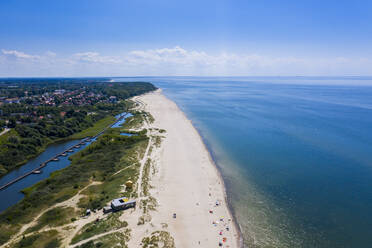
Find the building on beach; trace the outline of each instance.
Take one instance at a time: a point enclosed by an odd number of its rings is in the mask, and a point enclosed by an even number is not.
[[[111,205],[111,207],[113,210],[114,211],[124,210],[130,208],[134,208],[136,205],[136,201],[134,200],[129,201],[129,199],[125,197],[121,197],[123,198],[119,198],[112,200]]]

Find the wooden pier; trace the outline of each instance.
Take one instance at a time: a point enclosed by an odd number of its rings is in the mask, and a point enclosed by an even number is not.
[[[74,148],[80,148],[80,147],[88,142],[92,141],[114,125],[122,120],[128,113],[119,118],[116,122],[110,125],[105,128],[99,133],[93,137],[89,137],[82,139],[79,143],[74,145],[59,153],[53,157],[47,160],[40,164],[40,166],[16,178],[11,181],[0,187],[0,191],[15,183],[32,174],[39,174],[41,173],[41,169],[45,167],[49,162],[58,161],[60,156],[66,156],[68,152],[72,152]]]

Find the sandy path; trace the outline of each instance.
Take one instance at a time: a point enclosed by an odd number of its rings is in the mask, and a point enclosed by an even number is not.
[[[47,208],[42,211],[35,217],[34,217],[32,221],[28,223],[23,225],[19,231],[7,242],[0,247],[9,247],[9,245],[19,240],[27,229],[37,224],[38,223],[38,219],[45,213],[50,210],[57,207],[72,207],[76,209],[77,211],[77,204],[82,196],[81,193],[83,191],[87,188],[93,185],[99,184],[102,182],[99,182],[93,181],[82,189],[74,196],[67,200],[56,204],[51,206],[52,207]],[[76,223],[70,224],[68,225],[72,226],[83,226],[88,221],[85,219],[80,219],[75,222]],[[44,226],[43,230],[54,229],[58,229],[55,227],[51,228],[45,227]],[[69,238],[70,241],[72,239],[73,235],[72,234]],[[30,235],[34,232],[32,232],[27,235]],[[68,244],[69,242],[65,243]]]
[[[148,143],[145,153],[140,163],[140,165],[138,181],[137,193],[138,197],[139,198],[143,197],[142,190],[143,192],[142,188],[143,174],[144,167],[148,158],[149,149],[150,149],[152,143],[152,139],[150,136]]]
[[[160,158],[160,166],[158,175],[152,180],[152,184],[155,188],[153,194],[159,204],[157,211],[152,214],[152,223],[168,223],[168,230],[175,239],[176,247],[217,247],[224,237],[228,240],[223,243],[223,247],[238,247],[238,233],[231,220],[232,219],[226,204],[223,184],[215,167],[198,133],[177,105],[165,97],[159,90],[136,98],[144,103],[146,111],[150,112],[155,117],[155,122],[151,125],[166,130],[165,138],[162,145],[163,149]],[[178,214],[176,219],[172,218],[173,213]],[[216,201],[220,203],[216,207]],[[213,213],[208,212],[213,209]]]
[[[9,131],[10,131],[10,128],[5,128],[4,130],[0,132],[0,136],[3,135]]]
[[[131,230],[131,239],[128,243],[128,247],[139,247],[143,237],[148,236],[154,231],[161,230],[168,231],[175,240],[176,247],[218,247],[219,242],[223,243],[223,247],[238,247],[238,232],[233,224],[226,204],[223,183],[198,133],[176,104],[158,92],[153,93],[134,98],[139,110],[144,110],[152,114],[155,119],[155,123],[145,122],[142,128],[154,128],[148,132],[148,136],[157,135],[164,136],[161,146],[156,148],[154,144],[155,139],[150,138],[149,143],[140,162],[140,169],[137,189],[138,195],[137,201],[148,198],[142,195],[142,179],[144,166],[148,158],[153,161],[157,171],[149,179],[151,184],[150,195],[156,198],[158,205],[155,211],[150,211],[151,221],[141,225],[137,225],[139,217],[143,215],[141,208],[123,211],[120,219],[127,221]],[[98,217],[102,219],[103,215],[100,211],[86,218],[81,218],[70,225],[75,228],[65,231],[62,227],[58,229],[64,237],[62,247],[72,247],[98,238],[111,233],[124,231],[120,229],[96,235],[77,244],[69,246],[72,237],[86,224],[93,221]],[[75,207],[77,202],[81,197],[80,193],[84,188],[79,193],[69,200],[46,209],[30,223],[22,228],[17,237],[30,226],[36,224],[38,218],[46,211],[58,205]],[[156,128],[165,129],[165,133],[159,133]],[[177,219],[172,218],[173,213],[177,213]],[[227,238],[227,242],[223,242],[223,238]],[[150,149],[151,145],[153,149],[150,155]],[[209,213],[210,209],[214,213]]]
[[[71,248],[73,248],[79,246],[92,240],[95,240],[99,238],[107,235],[110,234],[118,232],[123,232],[128,229],[125,227],[123,228],[122,228],[114,230],[109,231],[104,233],[98,234],[89,238],[83,240],[73,245],[68,246]]]

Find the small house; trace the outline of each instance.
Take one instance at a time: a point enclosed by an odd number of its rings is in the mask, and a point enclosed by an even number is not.
[[[111,204],[111,208],[115,211],[124,210],[130,208],[134,208],[136,205],[136,201],[134,200],[129,201],[129,199],[125,197],[121,197],[123,198],[119,198],[112,200]]]

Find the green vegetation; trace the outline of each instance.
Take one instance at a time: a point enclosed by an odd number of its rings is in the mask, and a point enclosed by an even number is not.
[[[108,217],[95,222],[94,222],[86,224],[72,240],[70,244],[74,244],[78,242],[89,238],[98,234],[104,233],[112,230],[116,230],[122,228],[127,227],[127,222],[123,221],[123,222],[119,220],[120,213],[114,213],[106,216]]]
[[[161,144],[161,142],[163,137],[161,136],[154,136],[155,142],[155,146],[159,148]]]
[[[146,112],[147,117],[146,115],[148,121],[150,122],[148,123],[152,123],[156,120],[154,118],[150,113]]]
[[[24,190],[25,198],[12,207],[0,214],[0,245],[8,240],[12,234],[16,233],[24,223],[28,223],[41,211],[52,205],[66,200],[72,197],[80,190],[94,181],[102,182],[101,184],[93,185],[89,187],[82,193],[86,195],[78,204],[82,208],[82,212],[86,208],[91,208],[93,209],[105,206],[111,199],[122,195],[129,196],[132,192],[121,193],[122,187],[119,186],[124,182],[130,179],[136,182],[138,175],[138,162],[138,158],[145,148],[148,142],[148,138],[142,131],[137,135],[129,137],[120,135],[119,129],[109,129],[106,133],[98,138],[98,140],[90,145],[82,151],[71,156],[71,165],[61,170],[54,172],[49,178],[42,181],[29,188]]]
[[[97,239],[96,240],[87,242],[77,247],[80,248],[96,248],[103,247],[101,248],[107,247],[112,248],[116,247],[121,248],[127,248],[126,242],[130,241],[129,240],[130,234],[130,230],[128,229],[124,232],[126,233],[121,232],[117,232],[110,234],[104,236]]]
[[[147,214],[143,214],[143,215],[139,217],[139,219],[137,223],[137,225],[142,225],[146,223],[146,222],[150,222],[152,219],[151,215]]]
[[[44,232],[31,235],[25,237],[18,242],[14,247],[17,248],[32,248],[36,247],[45,248],[53,248],[58,247],[60,246],[60,242],[58,237],[58,233],[55,229],[50,231]]]
[[[102,119],[96,122],[93,126],[73,135],[68,138],[73,139],[81,139],[87,137],[92,137],[96,135],[101,132],[105,128],[111,124],[113,124],[116,120],[114,116],[109,116],[107,117]]]
[[[54,227],[70,223],[72,218],[73,220],[77,215],[73,207],[56,207],[46,212],[38,219],[38,223],[34,226],[29,228],[26,232],[27,233],[36,231],[41,230],[44,226]]]
[[[148,120],[148,119],[150,115],[152,119],[153,118],[149,113],[142,111],[135,111],[131,113],[134,115],[128,118],[127,119],[127,123],[126,127],[129,129],[134,129],[142,127],[146,120]]]
[[[143,169],[142,182],[142,192],[144,196],[149,196],[150,182],[149,183],[150,177],[151,159],[147,159],[146,163],[145,164]]]
[[[143,248],[153,248],[157,247],[168,248],[175,248],[175,245],[173,237],[171,236],[169,232],[163,231],[156,231],[152,233],[151,236],[143,238],[142,240]]]
[[[97,134],[114,121],[114,116],[128,109],[132,103],[124,101],[130,97],[156,89],[152,84],[140,82],[129,83],[112,83],[81,79],[51,79],[46,80],[38,79],[33,80],[11,79],[0,82],[0,102],[5,103],[0,106],[0,126],[1,130],[5,125],[12,130],[0,138],[0,177],[44,151],[47,146],[62,139],[76,139]],[[138,118],[132,118],[137,122]]]
[[[136,182],[138,178],[138,172],[140,165],[137,159],[142,157],[149,141],[147,140],[142,140],[135,146],[126,150],[126,156],[122,157],[118,162],[115,170],[116,172],[110,175],[107,174],[103,175],[102,181],[105,183],[90,186],[85,190],[81,193],[86,196],[81,199],[78,204],[79,207],[83,209],[95,209],[104,207],[109,201],[115,198],[121,197],[126,196],[124,197],[132,198],[137,197],[136,193],[134,192],[134,188],[128,189],[124,192],[120,192],[123,187],[123,182],[130,180]],[[121,136],[119,137],[131,139],[137,136],[126,137],[128,136]],[[91,152],[90,149],[94,150],[94,147],[88,147],[86,152]]]
[[[144,215],[145,214],[149,212],[151,209],[151,211],[155,211],[156,210],[157,202],[155,198],[151,196],[146,199],[142,199],[140,202],[140,206],[143,210]]]
[[[143,213],[143,215],[139,217],[139,219],[137,223],[137,225],[142,225],[146,223],[146,222],[150,222],[152,218],[150,214],[149,215],[149,211],[155,211],[158,204],[156,199],[154,197],[150,196],[145,199],[140,200],[140,208],[142,209]]]

